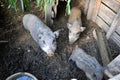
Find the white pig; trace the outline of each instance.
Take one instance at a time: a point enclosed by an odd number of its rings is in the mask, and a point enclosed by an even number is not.
[[[80,33],[84,31],[84,30],[87,28],[82,26],[81,15],[81,10],[79,8],[75,7],[74,6],[71,10],[71,13],[70,13],[68,21],[67,26],[69,30],[69,43],[72,44],[79,38]]]
[[[54,53],[56,49],[57,45],[56,44],[56,37],[58,36],[59,32],[59,30],[55,32],[51,32],[53,31],[47,26],[36,16],[32,14],[26,14],[23,18],[23,24],[25,29],[29,31],[32,37],[39,45],[43,51],[47,53],[48,56],[50,56],[54,55]]]

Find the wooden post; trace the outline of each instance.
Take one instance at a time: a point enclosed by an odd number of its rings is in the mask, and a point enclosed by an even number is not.
[[[95,0],[90,0],[89,3],[89,5],[87,15],[87,20],[90,20],[92,17],[93,12],[94,8]]]
[[[108,64],[106,70],[104,70],[108,72],[112,74],[107,76],[109,77],[112,77],[120,73],[120,55],[118,55],[115,59]],[[111,75],[112,75],[113,76],[111,76]]]
[[[104,73],[107,77],[112,78],[113,77],[112,73],[110,73],[107,69],[103,71],[105,72]]]
[[[112,23],[108,31],[107,30],[106,38],[109,39],[115,30],[116,30],[118,22],[120,21],[120,8]]]
[[[8,43],[8,41],[0,41],[0,43]]]
[[[110,80],[120,80],[120,74],[119,74],[115,76],[114,77],[109,79]]]
[[[89,4],[90,0],[86,0],[85,2],[87,3],[85,3],[84,14],[87,15],[88,9],[89,8]]]
[[[94,9],[92,15],[93,13],[92,18],[92,19],[95,23],[97,16],[98,12],[100,8],[102,0],[95,0],[95,2]]]
[[[119,2],[120,2],[120,0],[116,0]]]
[[[111,58],[110,55],[111,54],[106,38],[105,40],[105,35],[104,35],[102,30],[100,29],[99,29],[94,32],[93,33],[93,34],[97,41],[98,46],[100,53],[101,58],[103,66],[105,66],[109,63]]]
[[[100,27],[101,28],[106,32],[109,30],[109,26],[99,17],[98,16],[96,22]],[[110,38],[120,47],[120,37],[115,31]]]

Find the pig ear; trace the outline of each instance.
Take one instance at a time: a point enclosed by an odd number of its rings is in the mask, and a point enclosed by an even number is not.
[[[67,24],[68,30],[72,25],[73,24],[68,23]]]
[[[80,30],[83,31],[87,28],[85,27],[80,27]]]
[[[60,28],[59,30],[55,31],[54,34],[57,39],[59,36],[59,34],[61,30]]]

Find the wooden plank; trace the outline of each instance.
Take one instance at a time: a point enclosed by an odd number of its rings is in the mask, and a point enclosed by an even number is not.
[[[120,4],[120,0],[116,0],[119,2]]]
[[[106,23],[110,25],[112,23],[113,19],[112,19],[102,11],[100,9],[98,15],[99,16],[100,16]]]
[[[94,23],[97,17],[98,12],[100,8],[101,2],[103,0],[95,0],[95,4],[93,12],[92,21],[93,19]]]
[[[120,48],[120,36],[114,32],[110,39],[112,39]]]
[[[119,10],[112,23],[108,31],[107,30],[106,38],[109,39],[110,37],[116,29],[117,27],[117,25],[120,20],[120,10]]]
[[[99,17],[97,17],[96,22],[103,30],[105,30],[106,33],[109,29],[109,26]],[[114,32],[112,36],[111,37],[111,38],[120,48],[120,36],[116,33]]]
[[[117,11],[118,11],[120,7],[120,3],[115,0],[102,0],[103,3],[110,7],[113,11],[117,13]]]
[[[114,12],[103,4],[101,4],[100,10],[107,16],[112,20],[113,20],[116,15]],[[107,19],[103,19],[106,21],[107,21]]]
[[[101,28],[106,32],[108,31],[109,27],[100,17],[97,17],[96,22],[100,27]]]
[[[112,23],[113,19],[110,19],[109,16],[108,16],[100,10],[98,14],[99,17],[103,19],[101,20],[105,20],[103,21],[110,25]],[[116,33],[117,32],[120,36],[120,20],[117,25]]]
[[[112,72],[110,72],[106,69],[105,68],[104,73],[105,75],[110,78],[115,77],[110,73]]]
[[[87,15],[89,4],[90,0],[86,0],[86,2],[84,10],[84,14]]]
[[[108,79],[109,80],[120,80],[120,74],[117,75],[112,78]]]
[[[105,30],[106,33],[109,29],[109,26],[99,17],[97,17],[96,23],[104,30]],[[110,37],[115,38],[112,40],[116,39],[115,40],[120,43],[120,36],[116,33],[114,32],[112,36]],[[120,45],[119,44],[119,46],[120,46]]]
[[[120,55],[118,55],[115,59],[108,64],[106,70],[107,70],[114,76],[120,73]]]
[[[94,34],[96,33],[96,35],[95,35],[97,39],[95,40],[97,40],[97,44],[99,49],[102,62],[103,66],[106,66],[110,61],[110,51],[107,41],[105,37],[105,35],[101,29],[97,29],[95,33]]]
[[[8,43],[8,41],[1,40],[0,43]]]
[[[120,20],[117,25],[117,27],[116,31],[120,36]]]
[[[92,17],[94,8],[95,0],[90,0],[88,10],[87,16],[87,20],[90,20]]]

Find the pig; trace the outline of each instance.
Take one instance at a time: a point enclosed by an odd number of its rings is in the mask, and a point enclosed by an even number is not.
[[[59,30],[58,30],[54,32],[47,26],[36,16],[32,14],[26,14],[25,16],[24,14],[23,20],[23,24],[25,29],[29,31],[32,37],[35,41],[37,43],[38,43],[42,50],[47,53],[48,56],[53,56],[57,46],[56,41],[56,39],[59,35]]]
[[[69,59],[70,60],[74,61],[79,69],[83,70],[88,78],[91,80],[102,80],[103,76],[103,71],[104,69],[103,68],[98,62],[95,58],[87,54],[83,49],[76,47],[72,52],[72,53]]]
[[[84,30],[87,28],[82,26],[81,15],[81,10],[79,8],[75,7],[74,6],[71,10],[71,12],[68,19],[67,27],[69,30],[69,43],[72,44],[79,38],[80,33],[84,31]]]

